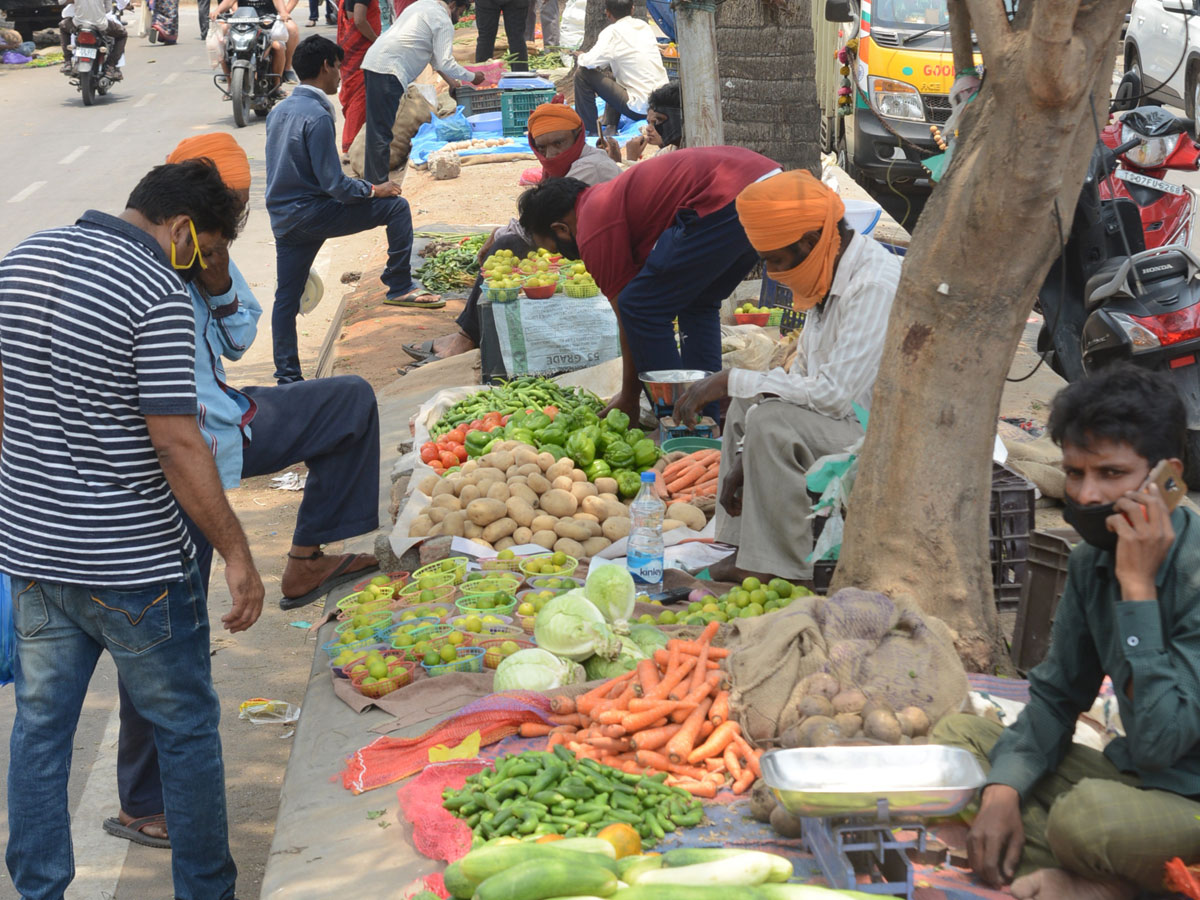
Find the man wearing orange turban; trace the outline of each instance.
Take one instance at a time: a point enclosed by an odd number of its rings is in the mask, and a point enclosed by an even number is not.
[[[751,184],[740,193],[736,202],[740,222],[770,276],[791,291],[793,307],[807,313],[792,367],[763,372],[732,368],[693,384],[675,407],[681,421],[691,421],[700,407],[726,397],[731,399],[724,425],[716,529],[717,540],[739,547],[737,553],[717,566],[713,575],[723,580],[763,574],[807,582],[812,576],[813,541],[805,473],[820,456],[844,452],[864,435],[857,409],[869,409],[891,306],[900,275],[900,260],[873,239],[853,232],[843,217],[845,207],[839,196],[807,171],[792,171]]]
[[[240,360],[255,339],[262,308],[228,252],[207,249],[201,239],[204,266],[188,285],[195,321],[195,376],[199,428],[212,451],[224,489],[237,488],[241,479],[276,473],[303,461],[309,471],[281,584],[284,610],[306,605],[348,581],[360,580],[378,567],[375,557],[364,553],[324,557],[319,545],[361,535],[377,528],[379,448],[377,405],[372,387],[358,376],[340,376],[277,386],[230,387],[222,359]],[[117,777],[120,813],[102,823],[107,832],[151,847],[170,847],[153,726],[138,714],[119,680],[120,724]],[[204,157],[213,162],[226,185],[247,200],[251,181],[247,156],[230,134],[214,133],[185,138],[166,159],[171,164]],[[202,585],[207,595],[214,546],[185,514],[183,518],[195,547]]]
[[[569,176],[590,185],[607,182],[621,174],[622,170],[604,151],[586,143],[582,121],[572,108],[563,104],[547,103],[536,107],[531,113],[527,122],[529,144],[541,164],[543,178]],[[482,287],[482,276],[478,276],[463,311],[457,320],[461,332],[418,344],[402,345],[406,353],[422,362],[467,352],[477,347],[481,336],[478,308]],[[496,229],[480,253],[479,260],[498,250],[510,249],[518,257],[523,257],[535,247],[515,218],[507,224]]]

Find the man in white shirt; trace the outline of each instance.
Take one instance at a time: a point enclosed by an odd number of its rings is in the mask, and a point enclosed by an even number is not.
[[[395,22],[372,44],[362,61],[366,100],[366,140],[363,178],[372,184],[387,182],[389,171],[389,152],[396,115],[407,88],[429,65],[454,89],[463,81],[481,85],[485,76],[465,69],[453,58],[452,49],[455,23],[459,15],[469,7],[469,0],[418,0],[402,12]]]
[[[90,25],[113,39],[113,47],[106,61],[105,74],[112,81],[123,80],[120,68],[127,41],[127,31],[118,18],[119,13],[129,5],[129,0],[119,0],[116,5],[117,12],[113,13],[111,0],[78,0],[65,6],[63,13],[64,17],[60,22],[60,42],[65,60],[60,70],[65,74],[74,75],[74,63],[70,39],[83,26]]]
[[[855,408],[869,409],[888,320],[901,269],[899,259],[872,239],[855,233],[845,224],[841,198],[806,171],[791,171],[751,184],[736,199],[741,224],[771,276],[792,290],[794,308],[808,310],[793,366],[764,372],[729,368],[697,383],[680,399],[675,411],[679,421],[693,421],[697,409],[728,396],[732,399],[725,419],[716,516],[716,540],[739,547],[719,580],[763,574],[804,581],[811,579],[813,566],[807,559],[814,546],[805,473],[820,456],[842,452],[864,435]]]
[[[575,79],[575,105],[589,135],[598,135],[596,96],[606,103],[605,124],[615,131],[622,115],[635,120],[645,120],[651,92],[668,81],[655,35],[647,23],[632,16],[633,0],[605,0],[606,17],[609,24],[601,33],[591,50],[577,55],[578,68]]]

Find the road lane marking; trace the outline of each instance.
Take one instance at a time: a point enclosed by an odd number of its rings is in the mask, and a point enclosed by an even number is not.
[[[199,62],[200,58],[199,56],[193,56],[188,58],[184,65],[189,66],[189,67],[195,65]]]
[[[114,706],[72,820],[73,843],[76,871],[75,879],[65,892],[65,900],[92,900],[103,897],[115,897],[130,841],[115,839],[100,827],[101,822],[113,813],[117,796],[117,747],[119,735],[119,706]]]
[[[91,148],[87,145],[81,145],[58,162],[61,165],[69,165],[74,162],[86,153]]]
[[[47,183],[46,181],[36,181],[31,183],[9,199],[8,203],[18,203],[24,201]]]
[[[178,78],[179,72],[172,72],[165,77],[162,82],[164,84],[171,84]]]
[[[114,120],[100,130],[103,133],[110,133],[114,132],[118,129],[125,123],[126,119],[125,116]]]
[[[145,106],[157,96],[155,93],[147,93],[140,98],[134,105],[134,108],[140,108]]]

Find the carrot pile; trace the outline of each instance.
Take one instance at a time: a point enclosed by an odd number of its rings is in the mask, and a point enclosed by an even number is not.
[[[696,641],[671,640],[650,659],[641,661],[636,668],[576,698],[553,696],[551,724],[527,723],[521,726],[522,737],[549,736],[548,748],[561,743],[577,755],[640,776],[667,772],[666,784],[680,787],[699,797],[710,798],[728,784],[736,795],[746,792],[760,774],[760,752],[746,743],[738,723],[730,718],[726,676],[719,661],[728,656],[728,650],[710,645],[720,623],[710,623]]]
[[[695,452],[666,466],[662,473],[662,478],[667,492],[672,500],[682,502],[689,501],[697,497],[716,495],[721,453],[719,449],[709,449]]]

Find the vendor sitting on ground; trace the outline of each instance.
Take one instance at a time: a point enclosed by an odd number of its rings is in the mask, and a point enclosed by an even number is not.
[[[609,181],[621,174],[621,168],[602,150],[587,144],[581,119],[571,108],[562,104],[546,103],[535,108],[528,118],[528,139],[534,154],[541,163],[543,178],[569,176],[590,185]],[[456,320],[461,332],[414,345],[403,345],[404,351],[419,362],[465,353],[478,347],[481,339],[481,327],[478,310],[483,281],[481,274],[476,280],[463,311]],[[498,250],[510,250],[518,257],[523,257],[536,248],[533,241],[527,236],[515,218],[506,225],[495,229],[479,253],[479,262]]]
[[[1163,893],[1164,863],[1178,856],[1188,865],[1200,862],[1200,604],[1200,515],[1180,507],[1170,513],[1158,484],[1145,485],[1152,468],[1163,459],[1178,478],[1187,434],[1186,410],[1172,382],[1161,374],[1123,364],[1063,389],[1054,400],[1049,421],[1050,436],[1062,447],[1068,520],[1084,540],[1071,552],[1065,588],[1056,609],[1047,659],[1029,673],[1030,701],[1011,728],[965,714],[946,718],[935,727],[930,741],[969,749],[989,774],[968,839],[968,860],[975,873],[993,887],[1011,881],[1013,897],[1043,900],[1127,900],[1140,892]],[[1090,709],[1106,674],[1111,678],[1125,732],[1100,752],[1072,742],[1078,716]]]
[[[630,140],[625,147],[625,157],[630,162],[639,160],[648,147],[657,148],[655,156],[679,149],[683,144],[683,117],[681,91],[679,81],[671,81],[654,90],[649,97],[646,123],[642,126],[640,135]],[[608,151],[613,155],[611,143]]]
[[[611,182],[592,187],[573,178],[549,178],[519,197],[520,223],[539,246],[582,261],[617,312],[621,331],[623,367],[622,388],[609,405],[637,420],[641,392],[638,372],[682,367],[717,372],[721,367],[720,306],[759,260],[738,219],[733,200],[746,186],[779,172],[777,163],[743,147],[709,147],[683,150],[638,164]],[[682,351],[676,339],[676,318]],[[707,414],[718,413],[715,402]]]
[[[874,240],[855,233],[846,225],[842,199],[807,171],[792,171],[752,184],[737,197],[737,211],[747,235],[771,276],[792,291],[794,308],[808,311],[791,370],[754,371],[736,368],[723,370],[693,385],[675,406],[679,422],[693,422],[700,407],[733,397],[725,419],[715,527],[716,540],[738,547],[737,553],[712,572],[719,580],[772,575],[795,581],[810,581],[814,564],[806,560],[814,548],[805,473],[820,456],[842,452],[864,435],[854,405],[868,409],[879,366],[886,327],[901,269],[899,259]]]

